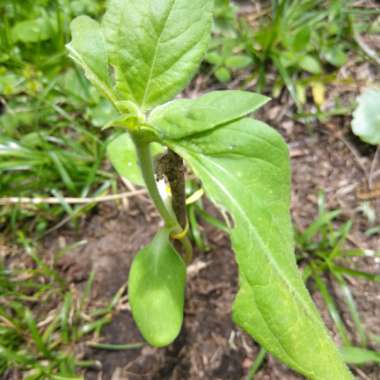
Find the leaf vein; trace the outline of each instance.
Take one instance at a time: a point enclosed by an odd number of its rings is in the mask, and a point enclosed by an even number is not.
[[[157,59],[160,48],[161,39],[165,29],[171,13],[174,7],[176,0],[173,0],[170,5],[162,27],[157,39],[157,41],[151,65],[149,72],[147,81],[142,101],[142,107],[143,109],[146,101],[146,98],[152,82],[154,69]]]

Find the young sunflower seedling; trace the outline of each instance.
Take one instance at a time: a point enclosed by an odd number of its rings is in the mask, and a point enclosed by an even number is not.
[[[240,91],[218,91],[208,93],[196,99],[171,99],[184,89],[197,70],[207,47],[212,21],[213,0],[110,0],[101,24],[84,15],[72,21],[72,41],[68,46],[71,57],[83,68],[87,77],[114,106],[121,116],[111,125],[125,128],[126,132],[109,144],[109,155],[119,173],[138,184],[144,184],[165,224],[151,242],[135,256],[129,275],[128,290],[132,314],[142,334],[150,344],[160,347],[170,344],[180,332],[183,317],[186,264],[179,251],[187,260],[191,260],[191,244],[187,234],[187,221],[184,202],[184,161],[202,183],[205,194],[233,217],[233,225],[228,229],[238,265],[240,288],[233,306],[233,320],[266,349],[293,369],[311,379],[328,380],[353,379],[325,328],[296,267],[290,213],[290,168],[287,146],[279,134],[268,126],[247,116],[267,102],[267,98],[258,94]],[[173,202],[169,204],[158,190],[152,156],[166,149],[166,153],[157,160],[159,171],[169,180]],[[181,242],[179,248],[173,241]]]

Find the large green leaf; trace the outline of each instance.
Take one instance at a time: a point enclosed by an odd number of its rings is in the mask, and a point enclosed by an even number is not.
[[[88,16],[80,16],[72,21],[71,25],[72,41],[67,46],[71,58],[84,69],[86,77],[109,99],[115,104],[116,100],[112,90],[111,78],[109,73],[108,58],[105,40],[100,25]]]
[[[205,52],[210,33],[213,0],[110,0],[102,24],[108,44],[111,63],[114,67],[117,86],[123,97],[140,105],[143,110],[149,109],[170,99],[184,88],[195,72]]]
[[[362,140],[370,144],[376,145],[380,144],[380,89],[367,89],[362,95],[358,97],[358,106],[354,112],[353,117],[352,128],[353,132]]]
[[[153,346],[160,347],[170,344],[178,335],[182,326],[186,275],[186,267],[182,259],[169,242],[169,231],[164,229],[157,234],[151,243],[141,250],[134,259],[129,275],[128,286],[128,295],[133,316],[144,338]]]
[[[130,181],[135,184],[142,186],[145,186],[138,163],[135,147],[129,133],[123,133],[111,141],[107,146],[107,155],[113,166],[120,176]],[[165,149],[160,145],[154,142],[151,146],[152,155],[155,156],[160,153]]]
[[[233,307],[234,321],[250,334],[264,347],[289,366],[309,378],[316,380],[344,380],[352,378],[328,333],[305,287],[297,267],[294,252],[292,229],[289,210],[290,204],[290,172],[287,146],[279,134],[263,123],[250,119],[242,119],[188,139],[166,142],[188,162],[197,176],[201,179],[207,193],[217,204],[225,208],[231,215],[234,221],[234,227],[231,231],[232,246],[236,254],[239,269],[240,289]]]
[[[185,99],[175,100],[157,108],[150,114],[149,123],[156,128],[164,139],[177,139],[194,134],[198,132],[204,132],[205,128],[210,129],[214,128],[231,121],[236,120],[254,111],[267,102],[269,98],[258,94],[242,91],[214,91],[193,100]]]

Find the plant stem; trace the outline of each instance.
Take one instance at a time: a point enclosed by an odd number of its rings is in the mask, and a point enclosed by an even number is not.
[[[163,201],[157,187],[155,177],[149,143],[142,141],[137,136],[132,136],[136,147],[136,151],[144,181],[150,196],[152,200],[164,221],[166,227],[170,229],[172,233],[178,234],[182,232],[183,229],[177,220],[175,216],[170,213]],[[192,246],[189,238],[186,236],[180,240],[184,250],[184,260],[188,265],[192,260]]]
[[[163,201],[159,192],[156,184],[152,160],[149,144],[141,141],[137,138],[133,138],[136,148],[137,155],[139,162],[143,178],[150,196],[154,204],[159,212],[165,223],[165,227],[172,229],[179,226],[177,221],[173,215],[169,212]]]
[[[185,170],[182,158],[169,148],[167,151],[158,161],[156,170],[158,174],[166,177],[170,186],[172,197],[171,204],[172,202],[172,207],[178,221],[182,228],[186,228],[187,222],[186,202],[185,185]]]
[[[260,348],[260,350],[247,375],[246,380],[253,380],[255,375],[262,364],[264,360],[267,353],[267,352],[264,348]]]

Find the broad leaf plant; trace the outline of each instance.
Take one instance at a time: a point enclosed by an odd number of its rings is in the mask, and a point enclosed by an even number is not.
[[[309,379],[328,380],[344,380],[353,378],[329,335],[305,286],[296,265],[290,212],[290,169],[288,148],[281,136],[269,126],[248,116],[268,101],[263,95],[242,91],[220,91],[210,92],[196,99],[174,99],[187,85],[197,70],[207,48],[212,22],[213,0],[109,0],[107,10],[100,24],[87,16],[80,16],[71,23],[72,41],[67,47],[72,59],[82,67],[87,77],[118,111],[119,117],[110,126],[124,128],[124,132],[109,145],[109,157],[120,174],[138,184],[144,184],[163,220],[163,227],[149,244],[136,255],[129,273],[128,286],[129,300],[134,320],[145,339],[153,346],[161,347],[170,344],[179,334],[183,320],[186,273],[186,265],[191,259],[191,244],[187,232],[187,221],[184,212],[184,162],[200,180],[208,197],[232,217],[233,222],[229,231],[238,266],[240,287],[233,306],[233,318],[237,325],[280,360]],[[167,178],[171,189],[171,200],[165,198],[157,185],[158,175]],[[160,152],[160,158],[154,161],[153,156]]]

